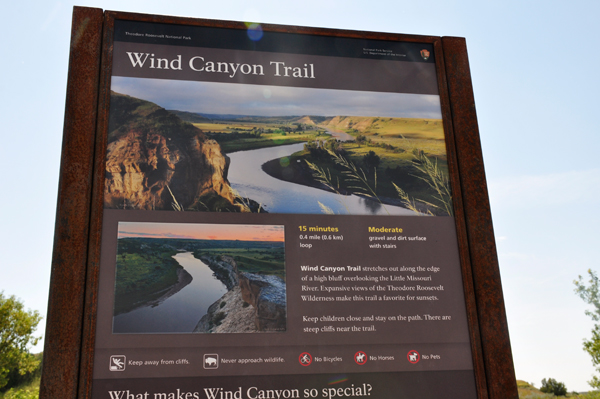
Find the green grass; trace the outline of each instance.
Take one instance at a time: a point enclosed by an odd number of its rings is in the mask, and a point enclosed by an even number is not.
[[[14,387],[10,389],[3,393],[0,393],[0,399],[39,399],[40,377],[39,377],[28,383]]]
[[[212,212],[238,212],[238,208],[226,199],[222,197],[213,191],[209,191],[196,199],[195,202],[185,209],[187,211]]]
[[[116,263],[115,304],[115,315],[124,313],[134,308],[137,303],[150,301],[158,298],[168,289],[178,282],[177,271],[181,266],[171,257],[177,253],[175,249],[133,239],[124,238],[118,241],[118,249]]]
[[[407,146],[407,151],[400,153],[394,153],[385,149],[360,146],[352,143],[342,145],[346,153],[341,156],[347,161],[344,165],[329,154],[322,156],[313,156],[307,151],[299,152],[290,157],[290,164],[294,165],[299,160],[314,165],[327,175],[329,182],[328,186],[333,186],[335,192],[361,194],[374,199],[399,199],[397,187],[401,188],[413,198],[425,203],[435,204],[440,207],[436,214],[450,214],[447,207],[438,200],[439,194],[428,182],[428,176],[422,171],[424,164],[423,159],[417,161],[414,155]],[[448,178],[448,169],[447,162],[443,159],[430,156],[426,156],[426,161],[436,166],[441,180]],[[377,169],[365,167],[362,163],[362,159],[369,151],[373,151],[381,160]],[[352,165],[356,172],[351,171],[348,165]],[[360,175],[361,179],[357,179],[355,175]],[[317,172],[312,175],[316,177]]]

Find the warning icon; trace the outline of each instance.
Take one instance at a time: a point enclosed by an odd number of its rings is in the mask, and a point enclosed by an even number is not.
[[[124,371],[126,367],[126,356],[122,355],[114,355],[110,357],[109,371]]]

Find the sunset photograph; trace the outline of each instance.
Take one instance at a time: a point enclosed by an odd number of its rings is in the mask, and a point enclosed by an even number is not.
[[[180,223],[146,223],[120,222],[119,226],[116,262],[113,327],[113,333],[119,334],[136,333],[231,333],[254,332],[283,332],[286,327],[286,304],[284,226],[274,225],[202,224]]]

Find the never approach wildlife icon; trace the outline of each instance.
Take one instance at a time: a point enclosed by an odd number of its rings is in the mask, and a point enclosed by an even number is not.
[[[204,357],[204,368],[207,369],[214,369],[218,368],[219,364],[219,355],[217,354],[205,354]]]

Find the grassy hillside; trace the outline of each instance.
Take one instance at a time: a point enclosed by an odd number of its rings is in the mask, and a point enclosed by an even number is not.
[[[173,110],[169,110],[168,112],[170,112],[174,114],[180,118],[182,120],[191,123],[199,123],[206,122],[210,121],[210,119],[199,114],[190,112]]]
[[[359,116],[337,116],[319,123],[324,126],[337,130],[367,134],[372,134],[377,133],[381,135],[402,135],[411,138],[443,139],[442,121],[438,119],[408,118],[363,117]]]
[[[378,146],[392,150],[396,149],[406,151],[408,143],[432,156],[442,159],[446,159],[446,152],[442,119],[400,118],[361,117],[347,116],[337,116],[319,124],[319,126],[331,130],[344,132],[350,134],[367,145],[370,143],[373,148]]]
[[[132,238],[126,238],[118,240],[118,251],[116,263],[115,300],[115,315],[127,312],[133,309],[137,304],[157,299],[178,281],[177,270],[183,268],[171,257],[177,253],[176,248],[148,240],[143,240]]]
[[[541,399],[558,398],[552,394],[548,393],[544,393],[539,390],[529,383],[525,381],[521,380],[517,380],[517,384],[519,396],[519,399]],[[580,393],[570,392],[565,396],[557,397],[560,398],[587,399],[595,399],[600,398],[600,395],[593,393]]]

